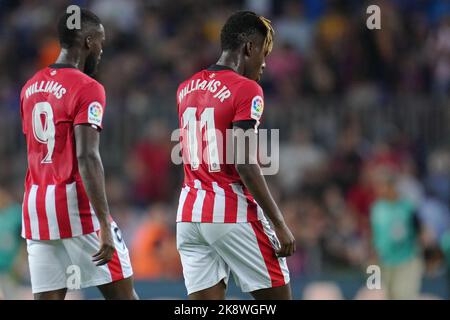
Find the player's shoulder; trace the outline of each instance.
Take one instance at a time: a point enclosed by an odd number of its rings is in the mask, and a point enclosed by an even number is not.
[[[56,65],[51,65],[44,69],[43,68],[43,72],[47,72],[57,81],[61,83],[66,86],[70,87],[74,92],[81,88],[86,89],[84,88],[96,87],[104,91],[103,85],[97,81],[97,80],[86,74],[77,68],[73,67],[60,66]]]
[[[37,71],[33,76],[28,79],[22,87],[21,92],[21,96],[23,96],[24,90],[37,81],[45,77],[46,73],[52,74],[52,72],[58,73],[58,82],[65,83],[72,83],[68,86],[75,90],[83,88],[93,87],[103,92],[105,92],[103,85],[93,78],[76,68],[72,68],[54,69],[50,67],[46,67]]]
[[[95,99],[100,101],[106,99],[106,94],[104,86],[99,82],[95,79],[77,69],[72,71],[74,78],[72,79],[77,81],[73,86],[71,91],[74,97],[77,99],[85,100]]]
[[[92,87],[96,87],[104,91],[104,86],[99,82],[95,79],[88,75],[77,69],[71,69],[69,72],[73,73],[74,79],[76,79],[77,84],[76,85],[81,88]]]
[[[177,92],[182,88],[186,86],[186,84],[190,82],[193,79],[198,78],[207,70],[200,70],[184,80],[178,85]]]
[[[235,72],[230,72],[229,77],[229,84],[228,84],[232,91],[236,91],[236,92],[253,94],[254,93],[261,93],[262,95],[263,90],[261,86],[255,81],[250,79]]]

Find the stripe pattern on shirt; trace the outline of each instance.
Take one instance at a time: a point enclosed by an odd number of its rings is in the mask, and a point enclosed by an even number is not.
[[[94,210],[89,201],[83,186],[80,182],[74,182],[69,184],[51,185],[33,185],[25,191],[22,207],[22,237],[34,240],[53,240],[73,237],[94,232],[99,229],[99,223]]]
[[[181,190],[177,212],[177,222],[192,222],[215,223],[238,223],[256,221],[260,220],[264,218],[263,211],[243,185],[239,183],[223,184],[216,182],[202,182],[196,179],[191,185],[185,184]]]

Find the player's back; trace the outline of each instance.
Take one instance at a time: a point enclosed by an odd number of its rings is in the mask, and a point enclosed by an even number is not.
[[[25,180],[25,192],[23,208],[23,228],[22,235],[28,239],[38,239],[43,240],[73,237],[83,234],[87,234],[98,230],[98,221],[86,194],[78,169],[74,132],[75,124],[90,124],[101,128],[101,122],[105,100],[104,88],[96,81],[75,68],[67,65],[57,64],[38,71],[24,86],[21,93],[21,111],[23,132],[26,137],[28,160],[28,168]]]
[[[177,221],[190,222],[208,222],[229,223],[255,221],[263,218],[262,212],[242,182],[235,168],[234,159],[230,149],[230,141],[233,124],[242,121],[254,121],[258,126],[263,107],[263,96],[261,87],[254,81],[248,79],[238,74],[231,69],[223,66],[214,65],[206,70],[202,70],[180,85],[177,92],[177,99],[181,136],[185,178],[180,198]]]

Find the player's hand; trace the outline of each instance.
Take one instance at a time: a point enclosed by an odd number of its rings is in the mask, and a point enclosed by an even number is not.
[[[296,250],[296,246],[295,239],[291,232],[285,223],[282,223],[282,224],[278,226],[274,226],[274,229],[278,239],[280,243],[280,249],[276,252],[278,257],[284,257],[291,256]]]
[[[114,243],[110,226],[100,227],[100,248],[98,252],[93,255],[93,262],[95,262],[97,266],[101,266],[107,264],[112,259],[115,250]]]

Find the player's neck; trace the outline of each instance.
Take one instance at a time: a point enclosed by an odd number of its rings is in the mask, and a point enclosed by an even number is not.
[[[235,52],[223,51],[219,59],[215,64],[220,65],[228,67],[232,69],[237,73],[242,75],[244,71],[244,67],[243,60],[241,56]]]
[[[71,50],[63,48],[55,62],[57,64],[68,64],[72,65],[80,70],[84,70],[85,59],[83,59],[77,50]]]

